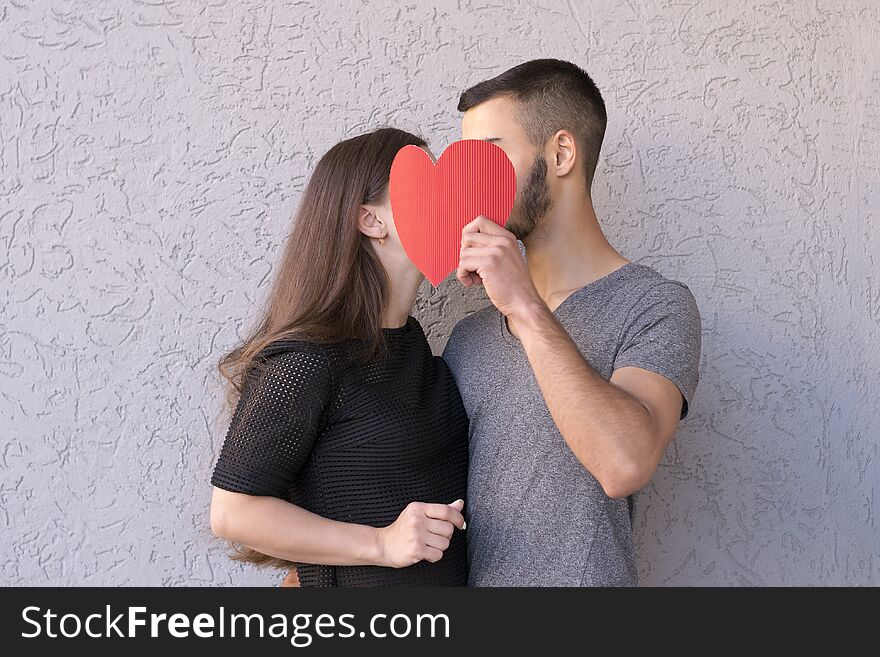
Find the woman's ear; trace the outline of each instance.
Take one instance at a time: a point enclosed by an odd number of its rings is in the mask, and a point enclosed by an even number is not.
[[[573,135],[566,130],[559,130],[554,137],[552,143],[555,147],[553,155],[555,164],[553,171],[557,176],[563,176],[571,172],[575,164],[577,152],[576,143]]]
[[[358,230],[369,238],[382,238],[387,235],[388,230],[384,223],[378,216],[375,208],[367,206],[361,206],[359,210],[358,223]]]

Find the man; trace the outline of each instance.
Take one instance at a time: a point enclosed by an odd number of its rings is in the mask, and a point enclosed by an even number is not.
[[[620,255],[605,239],[592,205],[591,189],[606,125],[605,103],[590,76],[572,63],[556,60],[535,60],[519,65],[462,93],[458,107],[463,113],[462,138],[490,140],[506,151],[517,173],[517,199],[505,229],[480,216],[463,229],[458,278],[464,285],[482,284],[493,305],[462,319],[454,329],[442,355],[455,375],[470,421],[470,469],[466,511],[471,586],[537,585],[546,586],[636,585],[637,577],[632,536],[632,495],[650,480],[688,407],[697,385],[701,337],[698,308],[687,286]]]

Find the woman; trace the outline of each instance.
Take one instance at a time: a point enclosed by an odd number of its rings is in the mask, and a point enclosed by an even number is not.
[[[467,461],[467,418],[455,383],[442,358],[433,356],[420,324],[410,314],[423,276],[407,257],[395,230],[388,194],[389,171],[397,151],[405,145],[425,146],[424,140],[400,130],[385,128],[338,143],[321,158],[304,192],[263,316],[251,336],[221,361],[220,370],[230,383],[232,420],[212,477],[211,527],[217,535],[243,546],[238,559],[297,569],[301,586],[465,585],[467,578],[463,511]]]

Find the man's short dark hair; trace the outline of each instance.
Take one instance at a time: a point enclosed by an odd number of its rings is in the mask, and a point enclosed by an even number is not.
[[[606,108],[600,92],[593,80],[584,70],[570,62],[554,59],[540,59],[522,63],[492,78],[476,84],[462,93],[458,105],[458,110],[463,112],[496,97],[508,97],[516,102],[518,115],[530,140],[537,146],[543,147],[547,140],[559,130],[564,129],[572,133],[583,159],[584,172],[589,190],[595,173],[607,122]]]

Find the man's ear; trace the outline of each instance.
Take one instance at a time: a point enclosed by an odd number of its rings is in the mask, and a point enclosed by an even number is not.
[[[381,238],[386,236],[388,232],[387,228],[376,213],[376,208],[367,206],[361,206],[359,210],[358,221],[358,228],[361,233],[371,238]]]
[[[573,170],[577,156],[577,151],[576,142],[573,135],[566,130],[560,130],[552,138],[551,143],[553,150],[553,173],[558,176],[565,176]]]

